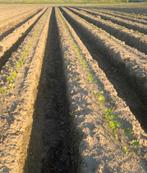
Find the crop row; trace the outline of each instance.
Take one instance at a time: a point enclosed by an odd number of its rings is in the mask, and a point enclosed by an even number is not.
[[[127,17],[127,16],[132,18],[144,20],[145,20],[146,22],[147,18],[144,13],[144,15],[143,15],[135,13],[131,14],[132,13],[127,13],[122,11],[122,12],[117,11],[113,10],[115,11],[109,9],[109,11],[115,12],[117,14],[122,15]]]
[[[12,33],[10,33],[2,40],[1,41],[1,49],[0,56],[3,56],[6,52],[7,51],[13,46],[14,46],[17,41],[22,37],[24,36],[27,31],[27,29],[28,31],[30,27],[33,26],[33,25],[37,20],[44,12],[44,10],[38,13],[33,17],[30,17],[32,18],[26,21],[28,22],[26,22],[19,27],[15,29]],[[3,59],[2,57],[1,59]]]
[[[14,52],[12,52],[10,57],[8,61],[1,70],[1,97],[0,101],[2,105],[0,109],[1,115],[1,148],[2,156],[0,168],[1,172],[8,170],[13,173],[22,172],[24,166],[28,144],[29,142],[33,118],[32,120],[33,108],[37,91],[37,87],[40,76],[44,53],[48,31],[49,20],[50,14],[50,10],[47,10],[36,22],[31,29],[26,35],[23,41]]]
[[[97,10],[95,11],[99,11],[103,13],[103,14],[107,14],[112,16],[121,18],[127,20],[132,21],[130,22],[135,22],[145,24],[146,26],[147,22],[146,20],[134,18],[134,16],[129,16],[125,14],[127,13],[119,13],[121,14],[107,10]]]
[[[120,67],[124,70],[126,74],[130,79],[130,81],[135,82],[137,86],[137,87],[140,91],[140,94],[142,91],[142,95],[145,99],[146,97],[146,71],[145,63],[146,61],[146,57],[145,55],[140,53],[141,52],[133,52],[133,49],[129,48],[131,47],[128,47],[118,40],[117,40],[114,38],[110,37],[110,35],[104,31],[98,28],[91,24],[90,24],[86,21],[68,10],[64,10],[66,11],[66,14],[71,14],[69,15],[68,15],[72,21],[81,27],[81,31],[82,30],[87,33],[87,34],[91,39],[95,40],[95,45],[96,43],[102,53],[104,53],[105,56],[110,57],[110,61],[116,66]]]
[[[35,172],[35,173],[62,172],[69,172],[73,173],[80,172],[119,172],[121,173],[130,171],[144,173],[146,168],[144,162],[146,155],[146,137],[147,121],[146,117],[147,111],[146,107],[147,99],[147,84],[146,51],[146,40],[142,39],[140,34],[134,31],[131,33],[124,27],[102,19],[100,15],[97,17],[91,12],[94,10],[55,7],[49,8],[38,9],[30,18],[5,36],[2,40],[2,50],[0,73],[0,114],[1,121],[0,123],[2,159],[0,166],[0,172],[22,173]],[[126,41],[126,45],[122,42]]]
[[[41,12],[41,9],[32,9],[34,10],[30,10],[24,13],[24,12],[19,15],[15,16],[14,18],[10,18],[10,19],[3,22],[1,22],[0,27],[0,40],[1,40],[10,33],[13,32],[13,31],[24,23],[28,21],[31,17],[35,16],[40,10]]]
[[[109,7],[111,8],[103,8],[106,9],[112,10],[117,12],[115,13],[119,12],[120,13],[124,13],[128,15],[135,16],[139,18],[146,18],[146,8],[123,8],[125,7],[121,8],[117,7],[118,8]]]
[[[133,23],[130,21],[126,19],[127,20],[123,19],[122,19],[118,17],[117,17],[102,13],[103,12],[98,11],[83,9],[86,11],[94,15],[99,16],[103,19],[108,20],[109,20],[115,23],[126,27],[130,29],[136,30],[142,33],[147,34],[147,26],[143,24],[141,24],[137,22],[133,22]]]
[[[120,40],[126,42],[124,43],[139,50],[142,52],[147,53],[147,44],[146,35],[142,34],[139,33],[132,30],[131,31],[128,29],[120,25],[112,23],[111,21],[103,20],[103,19],[99,17],[99,18],[92,15],[85,13],[87,12],[82,11],[78,12],[80,11],[74,9],[70,9],[81,17],[93,24],[101,28],[109,33]]]
[[[114,140],[113,144],[114,144],[113,148],[115,148],[114,154],[116,159],[114,162],[120,166],[120,164],[116,163],[117,157],[117,145],[119,145],[123,152],[129,152],[129,147],[125,144],[126,139],[125,135],[119,136],[118,138],[118,134],[122,134],[121,129],[123,132],[123,124],[124,122],[119,119],[125,119],[125,114],[124,112],[117,114],[117,105],[118,101],[123,106],[122,100],[120,101],[117,97],[116,91],[115,90],[107,77],[91,56],[89,52],[79,38],[77,34],[74,30],[75,28],[71,23],[66,21],[67,17],[63,12],[65,19],[61,13],[57,9],[57,21],[60,33],[61,40],[60,43],[63,51],[63,55],[65,63],[65,69],[67,72],[67,84],[70,98],[71,108],[71,115],[74,120],[79,133],[80,137],[79,151],[82,158],[80,168],[80,172],[88,172],[104,170],[103,164],[101,159],[98,155],[105,155],[106,158],[108,153],[113,157],[111,152],[111,155],[109,152],[111,141],[104,137],[111,134],[114,135],[114,139],[111,138],[112,142]],[[127,137],[132,130],[124,126],[124,132]],[[116,167],[110,166],[110,160],[107,164],[107,169],[115,171]],[[137,125],[134,120],[134,116],[130,114],[130,122],[132,125],[134,121],[134,127]],[[133,140],[132,144],[136,146],[138,140]],[[121,154],[118,155],[119,159],[121,160]],[[96,163],[91,166],[91,162]],[[126,114],[129,114],[129,109],[128,112],[126,110]],[[116,105],[110,105],[115,102]],[[119,139],[122,145],[119,144]],[[112,102],[109,100],[114,99]],[[101,150],[106,151],[103,153]],[[123,172],[125,170],[119,170]],[[127,128],[128,132],[125,131]],[[75,26],[79,27],[77,24]],[[128,122],[128,118],[126,117],[126,118]],[[140,169],[141,173],[143,171]],[[81,20],[78,21],[81,23]],[[106,129],[103,127],[107,127]],[[99,148],[103,148],[102,150]],[[84,93],[87,92],[87,94]],[[111,93],[111,95],[108,94]]]

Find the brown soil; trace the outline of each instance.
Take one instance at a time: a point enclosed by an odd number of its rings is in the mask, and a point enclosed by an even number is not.
[[[67,81],[70,99],[72,116],[74,116],[75,124],[79,131],[80,135],[80,146],[79,144],[81,159],[80,172],[127,172],[130,168],[129,166],[132,166],[133,172],[140,172],[144,171],[138,164],[133,155],[126,156],[118,150],[124,141],[123,135],[119,138],[122,138],[120,145],[119,143],[117,148],[117,143],[115,139],[111,136],[111,132],[107,128],[107,126],[103,116],[103,112],[105,112],[105,108],[97,101],[93,92],[100,92],[111,93],[108,100],[108,105],[112,104],[116,112],[118,111],[120,115],[119,118],[124,122],[124,118],[128,124],[133,124],[133,117],[130,113],[130,110],[125,107],[123,101],[117,98],[117,93],[115,96],[115,90],[105,75],[96,63],[92,58],[86,48],[80,40],[72,28],[72,27],[67,24],[67,26],[62,22],[59,15],[57,15],[58,25],[60,29],[61,39],[61,43],[64,55],[65,62],[66,66],[68,82]],[[98,81],[96,84],[92,82],[87,81],[88,74],[86,70],[80,62],[79,56],[83,56],[84,59],[88,62],[89,68],[95,72],[95,77]],[[73,42],[71,42],[71,37],[67,30],[62,29],[67,27],[68,25],[70,32],[72,35]],[[75,51],[75,45],[80,48],[79,53],[77,53],[77,47]],[[125,118],[126,114],[130,116],[129,118]],[[110,102],[113,94],[113,102]],[[135,130],[142,131],[138,125],[139,128]],[[120,106],[123,111],[120,113]],[[127,164],[128,160],[130,160],[129,165]],[[122,167],[121,164],[122,159],[123,160]],[[143,153],[145,148],[143,146]],[[124,108],[126,111],[124,113]],[[138,124],[136,120],[136,124]],[[115,151],[113,150],[115,147]],[[142,157],[145,158],[145,156]]]
[[[142,19],[136,19],[134,15],[134,17],[132,16],[127,16],[123,13],[124,14],[118,14],[114,12],[112,12],[108,10],[97,10],[105,14],[110,14],[108,15],[114,16],[127,20],[134,22],[136,22],[141,23],[146,25],[147,23],[147,21]]]
[[[1,160],[0,171],[5,172],[10,172],[14,173],[18,172],[21,173],[23,168],[29,141],[32,124],[32,116],[34,109],[33,110],[34,102],[36,97],[38,81],[40,75],[39,73],[41,69],[44,47],[45,43],[46,35],[44,30],[48,28],[48,22],[45,26],[45,24],[47,17],[47,13],[42,16],[38,22],[32,30],[21,44],[17,52],[14,52],[5,67],[5,74],[10,73],[9,69],[13,70],[18,59],[21,55],[25,46],[29,43],[29,40],[34,39],[34,41],[31,48],[29,48],[29,52],[26,56],[25,64],[18,70],[17,68],[17,76],[16,80],[11,88],[8,87],[6,93],[1,93],[1,97],[0,101],[2,106],[0,108],[1,116],[0,114],[1,120],[1,150],[3,156]],[[1,81],[1,87],[5,85],[10,86],[3,81]],[[34,38],[34,33],[38,34],[36,38]],[[3,78],[4,69],[1,73]],[[40,34],[43,32],[43,35]],[[7,71],[6,69],[7,66]]]
[[[51,16],[50,25],[48,39],[46,47],[45,58],[44,60],[42,73],[40,81],[39,90],[35,106],[34,120],[33,125],[30,143],[30,146],[28,152],[28,156],[25,167],[25,172],[34,173],[34,172],[39,173],[58,173],[56,172],[65,173],[73,173],[77,172],[77,159],[76,161],[77,153],[72,145],[74,140],[73,136],[73,132],[72,121],[69,114],[69,103],[67,95],[66,80],[64,72],[64,60],[62,59],[62,55],[59,43],[59,38],[54,9]]]
[[[19,16],[18,14],[13,20],[11,19],[6,22],[3,22],[0,26],[0,30],[1,32],[0,37],[0,41],[6,36],[11,33],[16,29],[26,22],[42,10],[40,9],[34,9],[36,10],[31,10],[31,13],[29,10],[26,14],[22,14]]]
[[[69,9],[73,11],[73,12],[86,20],[91,23],[95,25],[100,28],[101,28],[109,33],[113,36],[117,38],[123,42],[123,43],[135,48],[144,53],[147,54],[147,36],[143,34],[136,32],[132,30],[130,30],[122,26],[115,24],[110,21],[108,21],[104,20],[99,17],[99,18],[89,14],[83,11],[79,12],[79,10],[75,10],[72,8]]]
[[[0,69],[2,68],[9,59],[10,56],[11,58],[11,54],[16,51],[19,46],[24,40],[29,33],[33,28],[42,16],[46,11],[46,10],[40,13],[36,16],[33,19],[29,24],[27,23],[23,25],[25,26],[20,27],[20,30],[18,29],[19,34],[17,34],[17,30],[13,33],[9,35],[6,37],[7,39],[2,40],[1,46],[3,47],[2,50],[2,52],[0,52]],[[16,31],[16,35],[15,33]]]
[[[12,22],[15,26],[6,32],[2,39],[3,43],[0,43],[0,51],[4,51],[3,55],[0,59],[0,130],[1,135],[0,142],[1,153],[0,160],[0,173],[110,173],[145,173],[147,170],[147,136],[146,132],[147,128],[147,99],[146,97],[147,85],[146,73],[147,75],[146,55],[134,48],[131,40],[125,45],[121,36],[127,33],[137,39],[138,36],[136,32],[129,34],[129,29],[120,33],[119,37],[114,33],[110,31],[119,26],[105,20],[99,21],[102,29],[90,23],[96,22],[97,18],[82,10],[78,11],[73,8],[61,8],[55,7],[46,9],[46,5],[41,5],[42,11],[37,5],[29,8],[22,18],[20,11],[17,13],[22,21]],[[135,20],[137,24],[131,25],[128,23],[127,18],[120,18],[131,26],[141,28],[141,24]],[[1,10],[7,11],[6,6],[0,6]],[[112,18],[117,20],[119,16],[110,15]],[[111,29],[104,28],[104,24],[111,27]],[[103,9],[98,11],[104,15]],[[142,28],[141,32],[144,32],[144,28]],[[6,52],[3,47],[7,47]],[[17,4],[16,9],[20,7]],[[91,9],[87,11],[95,11]]]
[[[146,101],[143,99],[142,101],[142,94],[140,97],[140,92],[137,91],[135,87],[134,89],[134,82],[130,83],[133,80],[129,80],[129,79],[126,75],[125,70],[119,65],[117,68],[116,64],[113,64],[113,60],[110,59],[111,55],[109,55],[103,54],[104,51],[102,47],[98,49],[99,45],[95,44],[96,41],[94,37],[89,37],[85,31],[85,28],[83,28],[72,18],[64,12],[63,13],[66,17],[66,18],[78,34],[81,39],[85,44],[90,52],[94,58],[95,59],[97,60],[101,67],[105,72],[110,81],[112,82],[115,87],[117,91],[119,96],[126,101],[126,102],[130,108],[139,120],[144,128],[145,130],[146,128],[147,120],[145,115],[147,114],[146,105]],[[135,99],[136,101],[134,102]]]
[[[142,33],[147,34],[147,29],[146,25],[135,22],[132,22],[128,20],[120,19],[122,18],[112,16],[107,14],[103,14],[103,13],[92,10],[88,10],[84,9],[85,11],[89,12],[89,13],[94,15],[96,16],[100,16],[102,19],[109,20],[115,23],[126,27],[126,28],[136,30]]]

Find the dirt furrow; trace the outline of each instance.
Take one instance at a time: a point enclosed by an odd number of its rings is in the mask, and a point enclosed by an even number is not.
[[[67,84],[70,101],[71,105],[70,107],[70,111],[77,129],[79,133],[77,135],[77,145],[79,143],[79,150],[81,158],[79,168],[79,172],[87,173],[92,172],[129,172],[129,170],[137,171],[141,172],[145,172],[145,168],[142,167],[143,162],[142,157],[145,150],[145,146],[142,146],[142,154],[136,154],[139,156],[135,156],[133,153],[126,155],[123,149],[125,146],[125,138],[121,132],[121,127],[118,131],[119,136],[119,140],[113,136],[113,132],[110,129],[105,118],[105,114],[108,107],[111,107],[116,114],[119,118],[120,122],[126,125],[124,129],[133,126],[134,132],[138,131],[140,134],[145,135],[138,122],[134,118],[129,109],[122,100],[118,98],[116,91],[108,80],[106,76],[99,67],[96,62],[91,56],[70,25],[63,19],[62,15],[58,12],[57,16],[57,20],[60,33],[61,45],[65,62],[65,66],[67,78]],[[110,98],[114,99],[111,103]],[[120,111],[120,107],[121,107],[123,111]],[[128,160],[131,160],[128,165]],[[104,96],[106,93],[107,97]],[[104,97],[107,98],[105,101]],[[135,130],[136,126],[138,129]],[[129,118],[125,115],[127,114]],[[107,161],[105,163],[106,157]],[[136,160],[133,158],[138,158]],[[123,161],[123,164],[120,163]],[[108,94],[110,91],[110,95]],[[117,115],[117,111],[119,112]]]
[[[32,116],[34,109],[34,104],[36,97],[38,83],[40,75],[41,67],[44,54],[46,40],[48,27],[49,15],[46,14],[42,16],[35,26],[32,31],[25,40],[25,43],[18,49],[17,53],[13,53],[13,58],[17,59],[18,57],[23,58],[23,63],[19,64],[19,70],[18,68],[11,72],[16,72],[16,76],[10,84],[10,88],[8,83],[4,84],[8,87],[5,93],[1,94],[0,100],[1,106],[3,102],[3,104],[0,108],[0,114],[1,122],[0,126],[1,134],[1,157],[2,155],[0,166],[0,172],[22,173],[26,156],[28,144],[30,137],[30,132],[32,127],[32,123],[33,119]]]
[[[137,73],[141,74],[140,72],[138,63],[135,65],[134,63],[140,58],[135,55],[129,55],[129,53],[120,47],[118,47],[118,43],[113,42],[110,38],[112,37],[107,37],[105,41],[104,40],[104,36],[105,38],[106,34],[102,35],[104,34],[91,25],[90,25],[84,20],[67,10],[63,10],[67,12],[66,13],[62,11],[65,16],[69,22],[74,28],[80,37],[86,45],[93,56],[99,63],[109,78],[109,80],[114,83],[113,84],[117,90],[119,96],[123,98],[132,111],[136,116],[141,123],[144,128],[146,128],[146,124],[147,120],[145,115],[147,114],[146,105],[147,101],[146,98],[146,77],[143,77],[144,75],[139,79],[138,77],[139,77]],[[145,80],[144,82],[138,82],[141,80]],[[100,55],[100,58],[97,57],[97,55]],[[143,83],[143,86],[139,86],[140,84],[142,85]],[[136,61],[135,59],[133,60],[136,56]],[[125,51],[125,53],[122,52]]]
[[[9,34],[11,33],[16,29],[22,25],[37,14],[38,13],[42,10],[40,9],[35,10],[37,9],[33,10],[32,9],[30,13],[30,11],[25,14],[23,14],[20,16],[18,16],[12,20],[12,18],[9,22],[9,20],[5,23],[4,21],[0,26],[0,33],[1,31],[0,36],[0,41]]]
[[[147,16],[146,8],[124,8],[126,7],[120,8],[119,7],[117,8],[109,7],[108,9],[112,10],[118,12],[124,12],[130,15],[135,15],[136,14],[141,17],[145,17],[146,20],[147,18],[146,14]],[[103,9],[107,9],[108,8],[105,8]]]
[[[102,6],[98,7],[83,6],[79,7],[49,7],[45,5],[21,5],[1,5],[0,8],[0,118],[0,173],[107,173],[111,172],[118,173],[146,173],[147,169],[147,77],[147,25],[145,14],[146,10],[143,6],[131,9],[126,6],[127,11],[141,12],[145,16],[140,16],[140,20],[126,15],[114,14],[115,9],[112,5],[113,12]],[[116,11],[120,7],[116,5]]]
[[[106,21],[100,18],[98,18],[92,15],[85,13],[87,12],[81,11],[79,12],[78,10],[71,8],[70,8],[73,12],[83,18],[89,22],[90,22],[98,27],[103,28],[101,29],[105,30],[112,35],[117,38],[124,42],[130,46],[131,46],[137,49],[142,52],[146,53],[147,55],[147,36],[143,34],[140,34],[137,32],[130,31],[130,30],[126,28],[119,25],[113,23],[109,21]]]
[[[13,33],[9,35],[4,39],[1,42],[1,47],[2,47],[0,51],[0,69],[2,68],[9,59],[10,56],[11,58],[11,54],[16,51],[19,46],[23,41],[25,38],[33,28],[38,21],[41,17],[46,11],[47,10],[45,10],[41,11],[41,12],[37,14],[32,18],[13,32]]]
[[[96,11],[104,13],[102,14],[107,14],[115,17],[119,17],[119,18],[134,22],[141,23],[146,25],[147,23],[147,21],[142,19],[137,19],[133,17],[135,16],[130,17],[128,16],[124,16],[124,12],[123,14],[118,14],[115,12],[110,11],[108,10],[104,10],[98,9]]]
[[[117,24],[127,27],[128,29],[132,29],[140,32],[141,33],[147,34],[147,26],[142,24],[136,23],[138,22],[133,22],[133,23],[130,21],[126,20],[116,17],[113,16],[113,17],[110,15],[104,14],[100,12],[97,12],[93,10],[89,10],[82,8],[82,10],[84,10],[89,13],[96,16],[100,16],[102,19],[109,20]]]
[[[53,173],[57,172],[64,173],[73,173],[77,172],[75,165],[77,161],[76,156],[76,152],[73,147],[73,141],[74,139],[73,134],[72,121],[69,110],[69,103],[67,93],[65,72],[64,71],[64,63],[60,46],[59,33],[57,26],[54,9],[53,9],[50,22],[50,27],[48,33],[48,40],[46,45],[46,49],[41,78],[35,107],[34,120],[31,137],[29,150],[28,151],[28,157],[26,163],[25,172],[34,173]],[[35,144],[37,140],[37,145]]]
[[[126,16],[133,18],[133,17],[138,20],[140,19],[146,21],[147,20],[147,16],[136,13],[133,14],[129,13],[121,12],[109,9],[105,9],[108,10],[114,13],[125,16],[128,17]]]

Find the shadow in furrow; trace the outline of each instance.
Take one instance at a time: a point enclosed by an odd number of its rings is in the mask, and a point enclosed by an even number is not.
[[[89,36],[85,30],[86,29],[82,27],[74,20],[61,8],[60,9],[61,11],[64,16],[74,29],[91,54],[93,58],[97,61],[100,67],[105,73],[107,77],[113,85],[117,92],[119,97],[121,97],[126,103],[129,107],[132,112],[136,117],[139,121],[142,127],[146,132],[147,128],[147,103],[140,92],[137,88],[134,82],[129,78],[125,72],[124,67],[116,66],[115,66],[111,60],[111,58],[106,55],[104,50],[99,47],[96,42],[92,36],[90,38]]]
[[[135,38],[130,35],[129,37],[128,34],[121,32],[123,31],[117,31],[119,30],[114,27],[110,26],[109,25],[102,22],[98,20],[94,19],[93,19],[89,16],[87,15],[86,17],[84,14],[76,12],[76,10],[75,12],[73,7],[73,9],[69,8],[66,8],[70,10],[75,14],[84,19],[90,23],[91,23],[99,28],[101,28],[108,33],[112,35],[116,38],[120,40],[126,42],[124,43],[132,47],[133,48],[138,49],[139,51],[144,53],[147,54],[146,44],[145,44],[142,42],[138,42],[138,39]],[[74,9],[78,10],[80,9],[76,8]]]
[[[49,25],[48,37],[42,71],[39,85],[37,99],[36,98],[35,110],[33,118],[33,124],[28,152],[28,156],[26,160],[24,171],[26,173],[72,173],[76,173],[78,168],[79,159],[78,152],[78,142],[75,137],[76,137],[77,133],[73,124],[72,119],[70,115],[70,106],[67,94],[66,79],[64,69],[64,61],[62,57],[62,53],[60,47],[58,30],[55,15],[55,11],[53,7],[53,9]]]

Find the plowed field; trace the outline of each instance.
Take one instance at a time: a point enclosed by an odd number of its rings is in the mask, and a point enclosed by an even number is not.
[[[50,7],[46,5],[38,6],[21,6],[17,5],[11,9],[1,6],[0,13],[0,173],[147,173],[147,53],[147,9],[143,9],[140,15],[139,10],[129,9],[122,8],[70,7]]]

